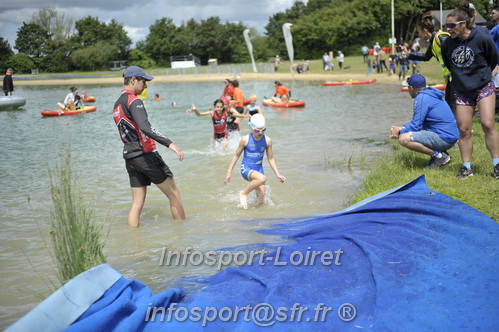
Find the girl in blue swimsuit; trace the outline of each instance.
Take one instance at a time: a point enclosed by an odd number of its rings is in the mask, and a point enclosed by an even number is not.
[[[272,169],[281,182],[285,182],[285,177],[279,173],[273,155],[271,138],[264,134],[266,129],[265,118],[260,114],[255,114],[251,119],[249,124],[253,131],[249,134],[241,138],[239,145],[229,165],[224,182],[226,185],[230,180],[232,171],[242,152],[244,151],[244,155],[241,167],[241,174],[245,180],[250,181],[245,189],[239,193],[240,201],[243,208],[247,209],[248,206],[247,199],[248,194],[255,189],[258,201],[257,205],[261,205],[264,202],[266,177],[264,173],[262,162],[266,151],[268,161]]]

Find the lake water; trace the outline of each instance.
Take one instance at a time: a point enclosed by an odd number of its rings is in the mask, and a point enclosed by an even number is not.
[[[381,153],[389,151],[387,138],[390,125],[406,123],[411,117],[412,101],[407,93],[401,93],[398,86],[377,84],[356,86],[324,87],[320,82],[289,82],[294,98],[306,100],[305,108],[277,109],[262,107],[267,120],[267,135],[273,139],[274,154],[279,170],[288,180],[280,184],[265,160],[264,165],[268,179],[267,205],[242,210],[238,205],[238,193],[246,184],[239,174],[239,161],[232,174],[232,183],[223,185],[226,170],[239,139],[232,140],[229,151],[214,149],[211,144],[213,130],[210,117],[188,116],[184,110],[194,103],[206,110],[221,93],[224,86],[222,82],[200,83],[151,83],[145,103],[151,124],[185,151],[185,160],[180,163],[172,151],[159,145],[159,151],[172,170],[183,199],[187,220],[182,222],[172,221],[166,197],[153,185],[149,190],[139,229],[131,230],[126,225],[131,196],[127,175],[122,157],[122,145],[112,117],[112,109],[122,86],[98,85],[79,86],[79,91],[86,90],[96,98],[97,112],[63,117],[42,118],[39,111],[52,108],[68,93],[68,86],[16,86],[16,94],[26,97],[28,103],[19,111],[0,111],[0,122],[3,126],[0,135],[2,161],[0,165],[1,274],[0,327],[4,328],[26,313],[60,286],[55,276],[55,268],[48,250],[52,202],[50,192],[49,169],[53,169],[70,142],[74,165],[87,206],[93,210],[97,221],[104,225],[105,253],[108,262],[128,279],[138,279],[158,292],[172,287],[174,280],[180,277],[216,273],[212,267],[202,266],[171,267],[159,266],[162,247],[182,251],[187,247],[206,250],[277,240],[254,231],[291,218],[329,214],[345,207],[368,170],[368,163]],[[246,95],[257,94],[260,103],[264,96],[271,96],[274,90],[272,81],[241,81],[241,87]],[[163,99],[159,102],[151,99],[158,92]],[[242,125],[242,135],[249,133],[248,125]],[[181,107],[171,108],[172,100]],[[345,166],[351,158],[353,167]]]

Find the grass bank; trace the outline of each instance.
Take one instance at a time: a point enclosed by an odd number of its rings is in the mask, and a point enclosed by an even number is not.
[[[66,154],[61,156],[60,163],[50,175],[51,183],[51,192],[54,205],[52,212],[52,255],[58,269],[57,274],[59,280],[63,284],[81,273],[106,261],[103,252],[104,243],[101,239],[102,226],[95,221],[93,211],[86,206],[78,185],[78,177],[72,172],[72,158],[68,148]]]
[[[381,157],[380,161],[375,163],[373,167],[369,172],[353,199],[352,204],[371,196],[408,182],[425,173],[427,183],[430,188],[469,205],[489,216],[497,222],[499,221],[499,207],[498,203],[499,191],[499,180],[494,179],[490,155],[485,146],[484,135],[478,118],[476,116],[473,120],[473,131],[472,136],[474,147],[472,161],[474,176],[460,180],[454,179],[462,164],[459,149],[455,148],[450,149],[449,152],[452,158],[449,164],[437,169],[423,170],[430,157],[414,152],[400,146],[397,140],[392,140],[394,153]]]

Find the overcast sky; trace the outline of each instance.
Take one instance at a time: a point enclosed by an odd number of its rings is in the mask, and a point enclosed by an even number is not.
[[[172,18],[175,24],[179,25],[193,18],[198,22],[213,16],[219,16],[222,24],[229,22],[241,22],[249,27],[253,27],[263,34],[265,25],[273,14],[284,11],[292,6],[295,0],[144,0],[140,1],[118,0],[53,0],[49,1],[39,0],[0,0],[0,36],[9,41],[10,45],[14,47],[18,29],[26,22],[30,21],[32,16],[41,7],[50,6],[70,17],[76,21],[87,16],[97,17],[100,22],[108,22],[113,18],[118,22],[124,24],[126,31],[134,43],[145,38],[149,31],[149,27],[158,19],[165,17]],[[308,0],[302,0],[305,4]]]

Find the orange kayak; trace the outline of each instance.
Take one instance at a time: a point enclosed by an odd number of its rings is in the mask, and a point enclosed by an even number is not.
[[[330,82],[328,81],[321,83],[325,86],[334,86],[349,85],[353,85],[368,84],[376,82],[376,79],[371,79],[367,80],[361,80],[353,81],[355,80],[341,81],[336,81]]]
[[[301,107],[305,106],[305,102],[301,100],[294,100],[292,99],[287,102],[281,102],[277,103],[272,100],[273,99],[267,98],[269,99],[263,99],[262,103],[264,106],[281,107]]]
[[[436,89],[443,90],[447,89],[445,84],[430,84],[426,86],[428,87],[432,87]],[[406,86],[407,87],[403,87],[399,90],[402,91],[406,92],[408,91],[408,87]]]
[[[73,115],[78,114],[91,112],[95,112],[97,107],[93,106],[86,106],[82,108],[72,111],[65,111],[65,112],[58,110],[59,111],[53,110],[45,110],[41,111],[41,115],[44,116],[58,116]]]

